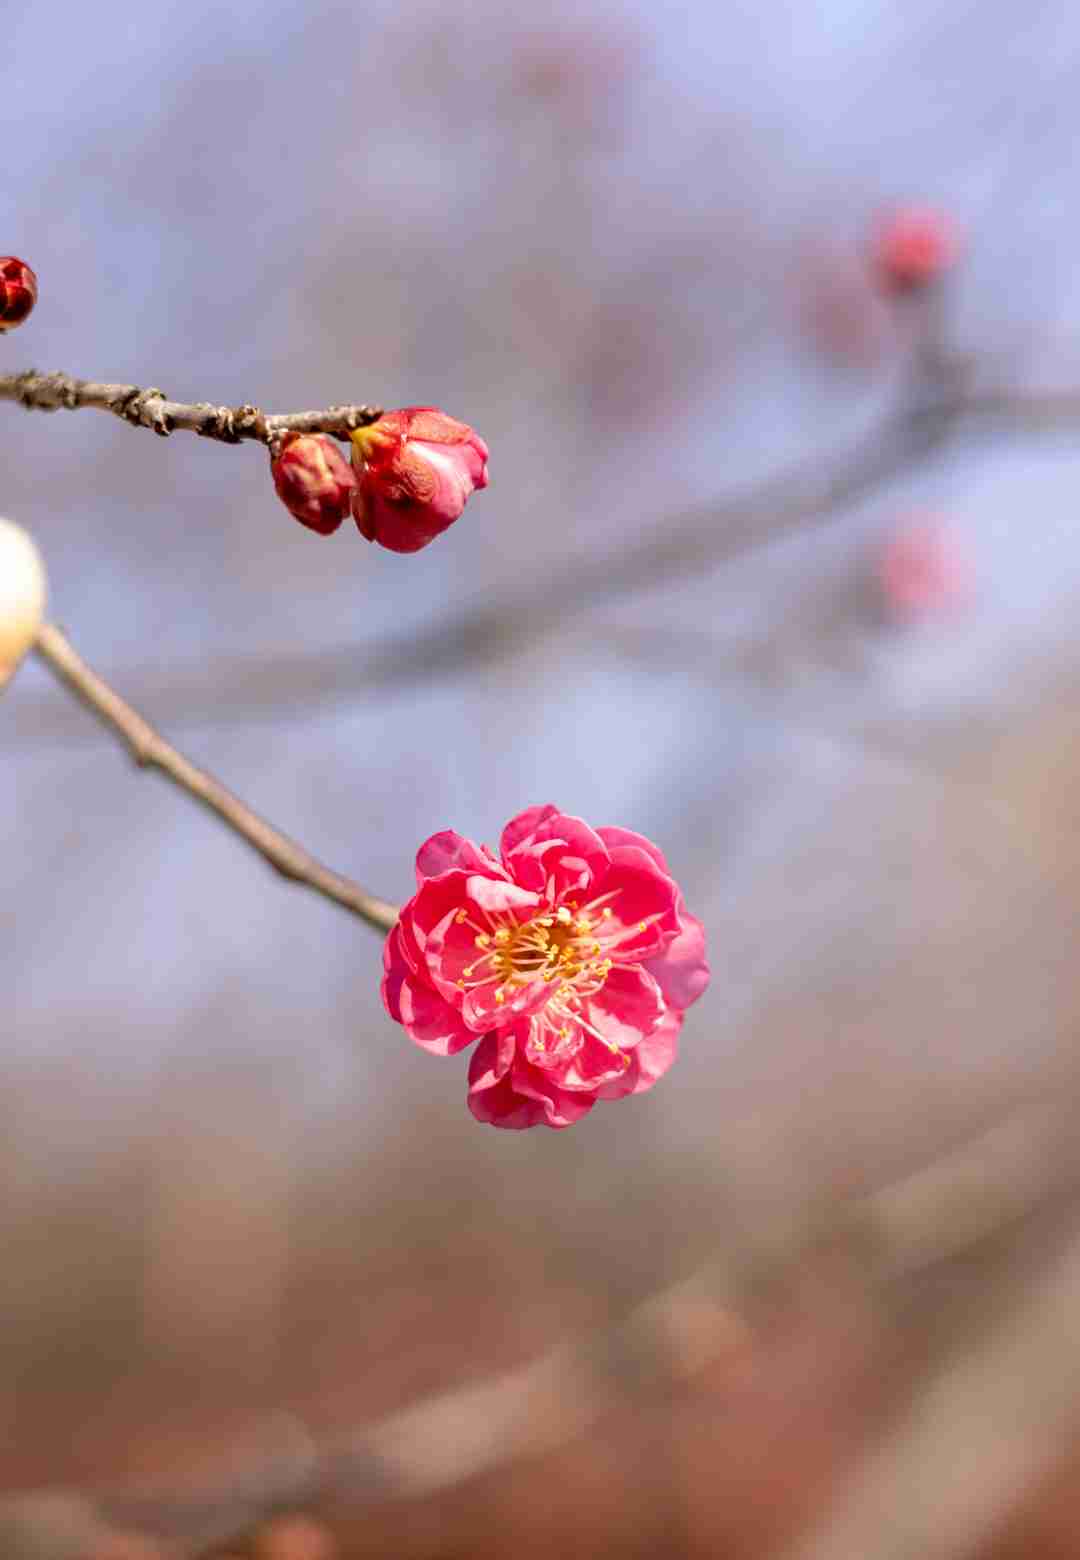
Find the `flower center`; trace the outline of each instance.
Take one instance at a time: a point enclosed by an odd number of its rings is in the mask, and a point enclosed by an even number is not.
[[[457,913],[457,922],[472,927],[478,956],[463,968],[456,984],[463,992],[494,984],[494,1002],[501,1007],[516,988],[540,980],[551,989],[548,998],[531,1017],[529,1048],[532,1059],[550,1066],[577,1051],[586,1032],[598,1039],[627,1067],[630,1059],[617,1044],[605,1038],[589,1020],[588,1001],[602,989],[610,971],[620,963],[616,956],[620,942],[647,928],[648,920],[629,928],[614,922],[611,902],[618,897],[618,890],[602,895],[581,907],[575,900],[547,910],[525,922],[516,921],[510,914],[480,911],[488,925],[480,928],[463,909]]]
[[[609,902],[616,894],[608,894],[581,908],[573,901],[521,923],[506,914],[484,914],[489,926],[478,928],[465,911],[458,912],[457,921],[474,927],[477,958],[463,969],[457,984],[463,991],[494,983],[496,1004],[504,1003],[508,990],[540,979],[553,987],[553,997],[584,998],[600,991],[614,962],[609,954],[624,932],[609,927],[612,915]]]

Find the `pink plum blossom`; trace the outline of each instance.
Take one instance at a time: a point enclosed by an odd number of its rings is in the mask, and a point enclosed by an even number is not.
[[[351,500],[355,522],[365,538],[399,553],[419,551],[459,518],[471,493],[486,486],[488,447],[473,429],[433,407],[409,407],[383,414],[375,423],[352,432],[353,463],[357,484]]]
[[[502,833],[500,856],[450,830],[434,834],[417,854],[417,894],[404,906],[385,946],[382,994],[388,1012],[420,1047],[439,1056],[452,1055],[476,1042],[468,1073],[468,1105],[477,1120],[502,1128],[569,1127],[602,1101],[650,1089],[672,1064],[685,1009],[703,993],[709,978],[702,924],[688,912],[662,852],[647,839],[626,829],[591,826],[549,805],[533,807],[512,818]]]

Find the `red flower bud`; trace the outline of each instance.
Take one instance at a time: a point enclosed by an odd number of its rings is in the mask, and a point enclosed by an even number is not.
[[[948,214],[928,207],[913,206],[897,210],[881,225],[874,242],[873,258],[876,271],[886,290],[896,293],[907,293],[921,290],[940,278],[956,261],[961,243],[959,227]]]
[[[0,257],[0,334],[22,323],[32,311],[37,299],[37,278],[32,269],[21,260],[12,256]]]
[[[332,438],[326,435],[291,432],[284,436],[278,454],[272,458],[271,471],[277,494],[296,520],[322,535],[329,535],[338,528],[348,513],[355,480],[349,465]]]
[[[352,497],[352,511],[358,527],[365,538],[399,553],[419,551],[459,518],[471,493],[487,485],[487,445],[472,428],[431,407],[409,407],[384,414],[376,423],[352,432],[353,464],[358,481]]]

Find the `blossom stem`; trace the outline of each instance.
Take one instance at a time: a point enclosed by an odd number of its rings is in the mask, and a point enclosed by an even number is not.
[[[322,864],[306,850],[262,818],[212,776],[183,756],[81,659],[60,629],[47,622],[38,630],[34,650],[68,689],[123,741],[137,766],[156,769],[214,814],[266,860],[281,877],[306,886],[359,917],[378,932],[386,932],[396,923],[397,907],[371,895],[353,881]]]
[[[160,389],[79,379],[65,373],[31,370],[0,376],[0,400],[15,401],[29,409],[48,410],[91,408],[107,411],[136,426],[145,427],[164,437],[179,429],[230,444],[252,439],[272,447],[284,432],[325,433],[346,440],[355,429],[374,423],[383,414],[380,407],[363,404],[333,406],[323,410],[271,415],[250,404],[232,407],[204,403],[183,403],[171,400]]]

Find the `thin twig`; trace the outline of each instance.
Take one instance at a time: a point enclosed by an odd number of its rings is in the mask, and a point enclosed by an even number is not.
[[[190,762],[159,735],[157,731],[83,661],[57,627],[47,623],[39,629],[35,643],[36,652],[68,689],[123,741],[137,765],[155,768],[212,812],[260,854],[285,879],[305,885],[359,917],[376,930],[387,932],[397,920],[397,907],[366,893],[358,884],[323,865],[306,850],[260,817],[213,777]]]
[[[285,432],[326,433],[345,440],[353,430],[378,420],[382,408],[365,404],[333,406],[324,410],[268,415],[249,403],[234,408],[206,403],[183,403],[171,400],[160,389],[82,380],[60,371],[44,372],[32,370],[0,377],[0,400],[15,401],[27,408],[49,411],[91,408],[109,412],[134,425],[148,428],[164,438],[175,430],[183,430],[226,443],[254,440],[270,446]]]

